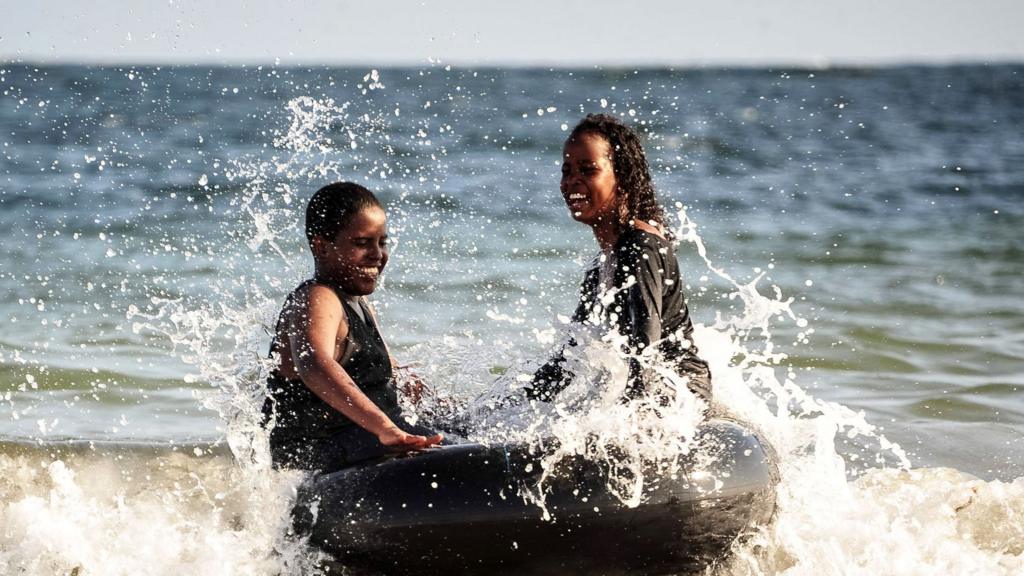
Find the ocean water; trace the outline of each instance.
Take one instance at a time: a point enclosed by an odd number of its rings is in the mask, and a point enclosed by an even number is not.
[[[1024,222],[1024,65],[754,70],[574,69],[465,69],[438,64],[406,69],[5,66],[0,64],[0,323],[0,573],[53,574],[205,573],[267,574],[316,572],[320,557],[287,531],[289,502],[299,474],[266,472],[265,439],[253,424],[271,326],[284,295],[312,268],[300,223],[305,201],[318,186],[337,179],[358,180],[379,194],[389,210],[392,259],[375,300],[392,351],[446,395],[467,403],[508,375],[543,359],[572,311],[583,267],[597,250],[588,230],[570,220],[558,193],[560,148],[568,129],[586,112],[619,114],[643,133],[657,188],[680,235],[678,250],[699,346],[715,368],[716,401],[757,423],[780,452],[779,512],[773,524],[750,536],[714,574],[1015,574],[1024,572]]]

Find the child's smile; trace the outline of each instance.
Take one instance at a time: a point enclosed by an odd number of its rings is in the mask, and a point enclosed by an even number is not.
[[[382,209],[374,206],[362,210],[354,215],[346,227],[339,231],[333,242],[319,242],[321,269],[317,271],[327,280],[335,283],[348,294],[360,296],[371,294],[375,289],[380,275],[387,263],[389,255],[386,216]]]
[[[609,144],[603,137],[591,134],[583,134],[565,144],[560,187],[563,197],[574,219],[587,224],[593,225],[603,220],[610,221],[615,213],[617,187]]]

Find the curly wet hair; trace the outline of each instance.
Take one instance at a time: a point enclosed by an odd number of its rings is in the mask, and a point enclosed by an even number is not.
[[[620,230],[628,229],[631,219],[654,223],[663,230],[667,228],[664,210],[657,200],[647,160],[639,137],[634,130],[617,118],[606,114],[588,114],[573,129],[568,138],[572,140],[586,134],[600,135],[609,143],[612,154],[612,164],[618,188],[618,225]]]

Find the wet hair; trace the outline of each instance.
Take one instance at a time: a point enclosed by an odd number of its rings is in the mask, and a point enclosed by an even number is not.
[[[305,232],[308,242],[312,245],[313,238],[318,237],[333,241],[339,232],[347,226],[355,215],[368,207],[382,207],[380,202],[366,187],[350,182],[336,182],[320,188],[309,201],[306,212]]]
[[[589,114],[574,127],[566,141],[576,139],[586,134],[599,135],[608,142],[612,153],[613,169],[618,188],[617,195],[619,221],[618,225],[620,230],[628,228],[630,220],[639,220],[645,222],[653,222],[662,229],[667,228],[664,210],[657,200],[647,160],[640,140],[635,131],[616,117],[605,114]]]

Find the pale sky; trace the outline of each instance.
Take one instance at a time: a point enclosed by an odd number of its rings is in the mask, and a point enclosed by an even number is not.
[[[1024,61],[1024,0],[729,0],[681,1],[475,0],[278,1],[268,0],[147,1],[133,0],[38,0],[34,2],[6,0],[0,25],[0,60],[34,62],[232,64],[236,63],[418,65],[432,60],[465,65],[655,65],[872,64]]]

